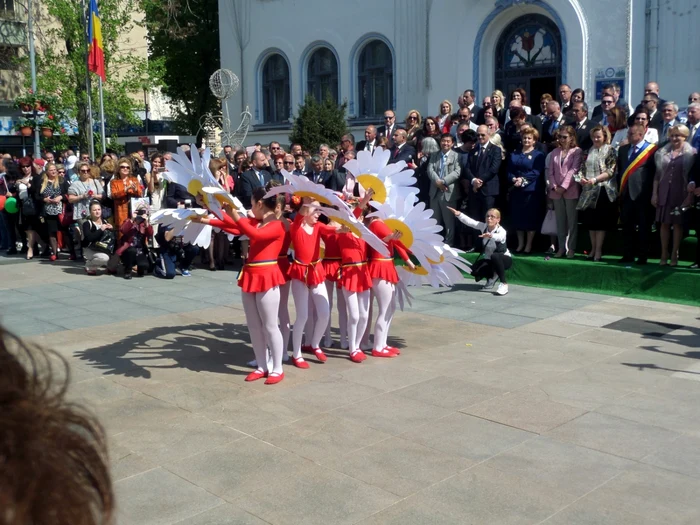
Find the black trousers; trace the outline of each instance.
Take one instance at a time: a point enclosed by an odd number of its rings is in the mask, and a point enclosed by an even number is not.
[[[122,253],[120,257],[125,269],[125,273],[130,272],[135,264],[137,267],[138,275],[142,275],[147,272],[149,264],[147,256],[145,252],[137,253],[136,247],[130,247]]]
[[[496,198],[495,196],[486,196],[479,192],[470,192],[468,206],[468,214],[473,220],[484,222],[486,213],[490,209],[494,207]],[[472,247],[477,251],[482,251],[483,245],[483,239],[479,237],[482,233],[474,228],[469,228],[472,239]]]
[[[638,196],[636,200],[631,199],[627,190],[622,197],[622,203],[621,218],[623,225],[623,257],[630,260],[636,257],[645,261],[648,256],[652,222],[652,213],[650,201],[651,197],[645,192]]]
[[[8,233],[9,241],[9,248],[13,250],[16,248],[17,236],[17,228],[19,221],[19,213],[9,214],[4,208],[1,213],[2,213],[5,223],[6,228]]]
[[[512,257],[501,253],[493,253],[490,258],[491,265],[495,274],[497,275],[501,283],[507,284],[506,271],[512,267]]]

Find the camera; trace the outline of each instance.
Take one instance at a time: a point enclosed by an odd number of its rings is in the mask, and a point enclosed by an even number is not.
[[[142,216],[146,215],[147,211],[148,210],[143,209],[139,209],[136,211],[136,215],[138,216]]]

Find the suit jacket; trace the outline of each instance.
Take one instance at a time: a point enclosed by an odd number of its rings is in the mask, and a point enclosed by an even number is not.
[[[658,108],[656,112],[649,122],[649,128],[653,128],[657,130],[661,139],[661,134],[664,124],[662,113]]]
[[[285,184],[286,182],[281,172],[275,171],[271,174],[271,180],[278,182],[281,184]]]
[[[262,186],[260,181],[254,170],[251,169],[245,172],[241,175],[240,186],[240,198],[243,206],[248,207],[251,205],[251,199],[255,189]],[[263,175],[264,183],[267,184],[272,178],[269,172],[262,170],[259,172]]]
[[[542,137],[542,142],[550,146],[550,151],[557,146],[553,144],[554,140],[552,129],[554,119],[548,118],[542,124],[542,132],[540,136]],[[557,120],[557,128],[566,125],[566,120],[562,112]]]
[[[487,196],[497,196],[499,193],[499,178],[498,176],[502,160],[501,155],[501,149],[496,145],[489,143],[486,148],[480,151],[478,146],[473,149],[469,154],[466,164],[466,170],[465,177],[471,185],[473,179],[477,178],[483,181],[483,185],[475,192]]]
[[[358,142],[355,149],[356,151],[357,152],[366,150],[367,142],[366,140],[361,140],[363,141]],[[377,148],[377,141],[375,137],[373,148]]]
[[[482,111],[483,113],[483,108],[475,104],[474,105],[472,109],[471,107],[471,115],[470,119],[472,123],[474,123],[478,125],[480,124],[478,121],[480,115],[481,115],[483,119]]]
[[[590,130],[597,125],[587,118],[579,127],[579,123],[574,123],[573,125],[576,132],[576,136],[577,142],[579,146],[584,152],[591,148],[593,144],[590,135]]]
[[[192,203],[192,207],[197,207],[196,201],[194,196],[187,192],[187,188],[184,186],[177,183],[169,182],[167,185],[166,190],[165,207],[170,208],[177,208],[180,203],[184,204],[185,200],[189,199]]]
[[[440,179],[440,170],[442,151],[435,152],[429,157],[427,172],[431,182],[429,193],[431,199],[436,198],[443,198],[449,203],[455,204],[459,196],[459,187],[457,183],[461,173],[460,156],[457,152],[451,150],[447,153],[447,157],[444,168],[444,176],[442,179],[449,190],[443,192],[435,185],[436,181]]]
[[[650,200],[656,168],[654,155],[650,155],[645,163],[638,167],[636,171],[630,176],[624,191],[621,195],[635,201],[640,198]],[[619,148],[616,169],[616,178],[619,189],[623,174],[633,159],[629,159],[630,149],[633,145],[627,144]]]
[[[669,140],[667,135],[671,127],[681,124],[681,121],[677,118],[668,123],[668,127],[663,120],[659,129],[659,144],[665,144]]]
[[[595,121],[599,121],[602,120],[603,113],[602,104],[600,104],[594,107],[593,112],[590,118]],[[615,106],[619,107],[625,111],[625,115],[629,117],[629,106],[624,99],[620,98]],[[661,107],[661,105],[658,106]]]
[[[388,131],[386,125],[382,125],[377,127],[377,137],[383,137],[381,136],[387,137],[389,147],[393,147],[394,143],[393,142],[393,133],[399,126],[395,123],[392,128]]]
[[[323,171],[319,173],[318,181],[314,179],[316,178],[313,171],[308,172],[304,175],[311,181],[322,185],[326,188],[337,192],[341,191],[344,185],[340,183],[340,177],[338,176],[338,172],[334,170],[331,172],[327,171]]]
[[[402,160],[407,163],[411,161],[416,159],[416,149],[412,146],[406,142],[400,149],[397,146],[393,146],[390,151],[391,151],[391,155],[388,164],[396,163]]]
[[[688,128],[690,129],[691,133],[687,140],[696,150],[700,151],[700,126],[693,135],[693,125],[687,123]],[[697,156],[700,158],[700,155]]]

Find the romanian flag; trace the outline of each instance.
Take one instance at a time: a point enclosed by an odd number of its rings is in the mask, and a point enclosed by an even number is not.
[[[97,4],[97,0],[90,0],[90,5],[88,19],[88,71],[96,73],[104,82],[106,79],[104,57],[104,53],[100,18]]]

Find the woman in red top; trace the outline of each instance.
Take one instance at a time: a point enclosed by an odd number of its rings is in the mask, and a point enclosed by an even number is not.
[[[239,285],[242,289],[242,300],[249,332],[257,363],[257,369],[246,377],[246,381],[252,381],[266,377],[265,385],[279,383],[284,377],[282,365],[283,342],[282,335],[277,323],[280,301],[280,287],[286,282],[278,263],[278,258],[284,244],[287,231],[284,224],[276,217],[277,197],[263,198],[269,189],[269,183],[266,188],[260,187],[255,189],[252,196],[252,212],[256,220],[242,218],[236,210],[227,206],[227,213],[235,222],[241,233],[247,236],[250,240],[248,256],[238,280]],[[272,359],[272,370],[269,370],[266,353],[269,347]]]
[[[394,357],[400,353],[396,348],[387,346],[388,331],[395,312],[395,284],[399,281],[392,257],[383,256],[372,248],[368,246],[369,272],[372,279],[372,295],[377,298],[378,313],[374,331],[372,354],[375,357]],[[408,267],[415,269],[415,266],[408,256],[408,252],[404,245],[398,240],[398,233],[391,230],[384,222],[379,219],[373,217],[366,220],[366,225],[374,234],[388,244],[390,255],[396,250]],[[369,320],[372,317],[370,301]]]
[[[336,287],[337,305],[339,322],[340,342],[340,349],[348,349],[347,334],[347,310],[343,294],[338,283],[341,262],[340,249],[338,243],[338,232],[326,233],[321,235],[324,242],[324,255],[322,263],[325,275],[325,283],[329,301],[329,309],[332,310],[333,306],[333,291]],[[331,321],[329,317],[324,340],[324,346],[330,347],[332,343],[330,331],[331,325]],[[334,225],[337,223],[331,222],[330,224]]]
[[[310,201],[302,206],[290,228],[290,234],[294,252],[294,258],[289,269],[288,275],[291,279],[291,289],[296,311],[293,334],[293,355],[292,360],[295,366],[305,369],[310,367],[301,355],[304,328],[309,317],[309,300],[310,298],[317,316],[310,339],[311,350],[319,361],[324,362],[328,359],[320,348],[320,343],[325,331],[330,315],[328,297],[325,285],[325,274],[320,259],[320,249],[321,233],[333,233],[337,228],[318,222],[320,204],[316,201]]]

